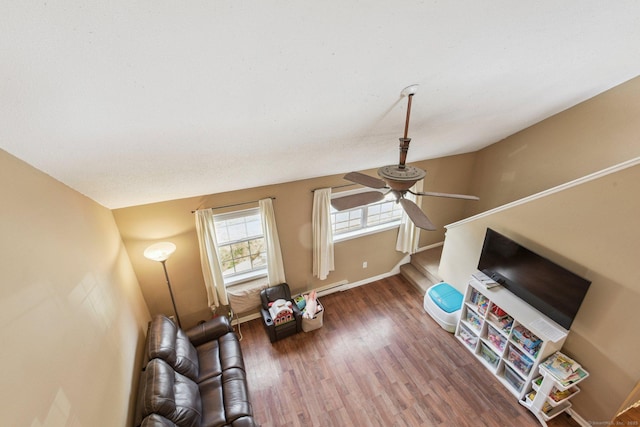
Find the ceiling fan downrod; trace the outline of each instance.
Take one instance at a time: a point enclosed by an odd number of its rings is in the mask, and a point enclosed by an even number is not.
[[[405,169],[406,159],[408,151],[411,138],[408,138],[408,131],[411,108],[412,98],[415,93],[410,93],[408,96],[408,104],[406,118],[404,133],[404,137],[399,139],[400,143],[399,148],[400,152],[400,156],[398,168],[402,170]]]

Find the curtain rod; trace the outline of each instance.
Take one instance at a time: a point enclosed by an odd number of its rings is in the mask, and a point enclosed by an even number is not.
[[[348,183],[350,184],[346,184],[334,186],[329,187],[329,188],[334,189],[340,188],[357,185],[356,183]],[[316,191],[328,187],[323,187],[319,188],[316,188],[311,190],[312,193]]]
[[[243,202],[232,204],[221,206],[206,208],[203,209],[210,209],[212,210],[225,208],[239,206],[258,202],[263,199],[257,199],[259,200],[255,200]],[[277,198],[273,196],[268,196],[270,197],[265,197],[274,200]],[[192,210],[191,213],[194,213],[198,210]]]

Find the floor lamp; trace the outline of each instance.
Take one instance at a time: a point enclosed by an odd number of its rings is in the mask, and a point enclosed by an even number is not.
[[[177,322],[179,327],[182,328],[180,320],[176,306],[174,297],[166,266],[166,260],[176,251],[176,245],[170,242],[160,242],[147,247],[144,252],[145,257],[151,260],[161,262],[163,267],[172,303]]]

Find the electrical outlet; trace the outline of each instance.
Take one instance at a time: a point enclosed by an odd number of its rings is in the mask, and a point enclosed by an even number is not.
[[[366,261],[364,261],[362,265],[362,268],[365,269],[368,267],[368,262]]]

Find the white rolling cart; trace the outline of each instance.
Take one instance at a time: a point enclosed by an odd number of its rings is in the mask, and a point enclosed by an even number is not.
[[[589,376],[588,372],[581,367],[577,368],[573,376],[565,380],[560,379],[545,366],[543,361],[538,367],[541,377],[536,378],[532,383],[532,390],[519,402],[533,413],[543,426],[547,427],[547,421],[566,411],[572,406],[570,400],[574,396],[580,392],[580,388],[576,385]]]

